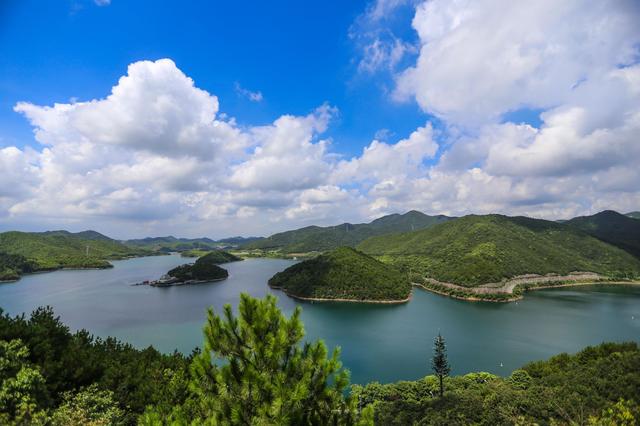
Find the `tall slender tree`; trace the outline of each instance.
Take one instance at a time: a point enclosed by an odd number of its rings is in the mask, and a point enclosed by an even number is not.
[[[440,391],[440,397],[442,397],[444,393],[444,378],[448,376],[451,369],[448,362],[446,352],[446,346],[444,338],[439,334],[434,340],[434,355],[432,359],[432,368],[434,372],[435,372],[439,379]]]

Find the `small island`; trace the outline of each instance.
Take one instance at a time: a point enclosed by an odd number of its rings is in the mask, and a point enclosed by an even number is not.
[[[411,287],[407,276],[394,267],[383,263],[361,252],[349,247],[341,247],[332,251],[294,265],[275,275],[269,280],[269,287],[276,289],[281,289],[289,296],[297,299],[311,301],[326,301],[376,303],[404,303],[410,299]]]
[[[187,264],[181,265],[172,269],[165,275],[158,280],[150,281],[146,281],[139,284],[157,287],[165,287],[205,283],[219,281],[226,279],[229,275],[227,270],[217,265],[220,263],[226,263],[231,261],[229,256],[221,255],[221,253],[236,257],[228,253],[215,251],[203,256],[199,258],[192,264]]]

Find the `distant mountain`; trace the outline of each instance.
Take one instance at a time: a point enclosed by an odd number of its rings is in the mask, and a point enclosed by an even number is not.
[[[273,276],[269,281],[270,287],[284,290],[286,294],[297,298],[343,299],[355,301],[405,301],[411,292],[411,286],[406,275],[396,269],[350,247],[342,247],[308,260],[296,264]]]
[[[611,210],[606,210],[591,216],[576,217],[566,222],[567,225],[580,229],[603,241],[607,242],[626,251],[639,258],[640,258],[640,221]]]
[[[165,237],[150,237],[139,239],[133,239],[124,241],[126,244],[139,247],[143,247],[152,251],[170,252],[175,251],[182,252],[190,250],[215,250],[223,248],[230,248],[235,247],[243,243],[251,242],[260,239],[259,237],[234,237],[218,240],[214,240],[210,238],[177,238],[173,236],[167,236]]]
[[[341,246],[348,246],[353,247],[368,238],[374,236],[422,229],[453,219],[444,215],[429,216],[417,211],[410,211],[404,214],[394,214],[382,217],[369,223],[356,224],[344,223],[340,225],[327,227],[311,226],[295,230],[278,233],[266,238],[242,245],[242,248],[253,249],[277,249],[285,253],[296,253],[331,250]]]
[[[237,236],[235,237],[231,237],[218,240],[216,241],[219,243],[223,243],[233,245],[238,245],[248,243],[255,241],[264,239],[264,237],[255,237],[257,236],[245,237]]]
[[[633,211],[635,212],[630,212],[625,215],[628,217],[630,217],[636,219],[640,219],[640,211]]]
[[[575,271],[584,271],[600,273],[608,276],[625,277],[640,277],[640,260],[620,249],[602,241],[574,227],[550,221],[520,217],[510,217],[499,215],[476,216],[470,215],[418,231],[408,233],[384,235],[368,239],[358,245],[358,249],[368,254],[378,256],[384,261],[398,266],[406,271],[443,281],[469,286],[498,281],[519,275],[556,273],[565,274]]]
[[[4,262],[6,270],[11,269],[20,273],[63,268],[106,268],[111,266],[108,260],[120,259],[133,256],[151,254],[148,250],[128,246],[94,231],[87,231],[76,233],[65,231],[53,231],[34,233],[11,231],[0,234],[0,254],[14,255],[13,259],[5,256]],[[25,261],[21,267],[17,261],[15,256],[21,256]],[[9,267],[9,262],[5,259],[12,259],[13,267]]]

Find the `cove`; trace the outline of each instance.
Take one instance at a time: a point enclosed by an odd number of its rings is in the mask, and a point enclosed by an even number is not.
[[[219,312],[225,303],[237,304],[241,291],[257,297],[275,293],[283,311],[288,315],[298,306],[302,306],[307,340],[324,339],[330,350],[336,346],[342,347],[341,361],[352,373],[352,383],[381,382],[416,379],[430,373],[429,362],[433,337],[440,331],[446,337],[453,375],[482,370],[505,376],[526,362],[549,357],[561,352],[576,352],[585,346],[607,341],[640,341],[640,286],[587,286],[542,290],[525,294],[524,300],[514,303],[465,302],[414,289],[412,301],[402,305],[378,305],[323,303],[301,303],[266,285],[270,276],[294,263],[288,260],[268,259],[250,259],[223,265],[231,277],[222,282],[189,286],[158,288],[130,285],[148,279],[155,279],[173,267],[193,260],[171,255],[114,261],[114,268],[106,270],[67,270],[26,276],[16,283],[0,284],[0,307],[8,314],[28,313],[39,306],[50,305],[66,324],[73,329],[85,328],[97,336],[113,336],[141,348],[151,345],[165,352],[177,350],[187,353],[202,342],[201,331],[209,305]]]

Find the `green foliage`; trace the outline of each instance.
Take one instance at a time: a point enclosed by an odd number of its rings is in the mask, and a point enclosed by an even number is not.
[[[640,276],[640,261],[624,251],[597,239],[574,227],[549,221],[519,217],[509,217],[498,215],[476,216],[470,215],[415,232],[370,238],[356,247],[364,252],[379,257],[382,261],[395,265],[411,274],[417,274],[443,281],[469,286],[493,282],[525,274],[545,274],[552,273],[565,274],[575,271],[589,271],[611,276],[635,277]]]
[[[185,264],[172,269],[168,273],[168,275],[183,281],[192,280],[216,280],[228,278],[228,271],[216,265],[222,259],[227,259],[230,257],[224,256],[220,256],[213,252],[202,257],[198,258],[194,264]]]
[[[620,420],[627,419],[638,414],[638,406],[631,401],[640,394],[640,350],[636,343],[608,343],[593,347],[589,347],[574,355],[562,354],[545,361],[534,362],[514,371],[510,377],[502,378],[486,373],[476,373],[446,378],[447,391],[443,398],[438,397],[438,378],[432,375],[413,382],[401,382],[385,385],[375,383],[354,389],[361,406],[373,406],[376,424],[393,425],[417,424],[422,425],[474,424],[483,425],[512,424],[585,424],[589,421],[599,425],[626,424]],[[626,401],[619,403],[620,398]]]
[[[411,286],[405,274],[388,265],[384,264],[369,256],[348,247],[341,247],[323,255],[298,263],[275,275],[269,281],[269,285],[275,288],[281,288],[287,293],[298,297],[364,300],[402,300],[408,297],[411,290]]]
[[[582,230],[601,240],[624,250],[640,259],[640,221],[631,217],[626,216],[610,210],[607,210],[591,216],[577,217],[566,222],[566,225]]]
[[[0,424],[10,425],[31,424],[44,424],[48,417],[42,406],[47,403],[48,397],[45,385],[45,381],[39,370],[28,362],[29,351],[18,338],[10,341],[0,339]]]
[[[65,394],[63,404],[54,411],[51,421],[54,426],[84,425],[91,426],[116,426],[125,424],[125,414],[118,406],[113,397],[113,392],[101,390],[94,384],[76,394],[69,393]]]
[[[277,249],[284,253],[303,253],[317,251],[327,251],[342,246],[354,247],[359,243],[372,236],[422,229],[451,219],[445,216],[428,216],[415,210],[402,215],[394,214],[382,217],[369,223],[359,224],[344,223],[340,225],[328,227],[311,226],[299,229],[276,234],[264,239],[258,240],[242,246],[247,249]]]
[[[29,352],[21,358],[40,372],[45,381],[45,392],[38,392],[38,409],[54,409],[64,402],[64,398],[94,384],[101,390],[113,392],[112,397],[120,409],[127,412],[126,423],[132,424],[145,407],[152,404],[181,404],[187,392],[189,359],[180,354],[163,355],[151,347],[143,350],[136,349],[113,338],[101,339],[95,338],[84,330],[73,333],[55,317],[50,308],[38,308],[28,319],[23,316],[11,317],[0,312],[0,341],[10,342],[19,339]]]
[[[630,400],[620,399],[618,402],[603,410],[600,416],[591,416],[589,419],[589,426],[636,426],[639,419],[640,421],[640,405]]]
[[[74,234],[66,231],[54,231],[39,233],[11,232],[0,233],[0,266],[0,278],[4,271],[13,272],[13,277],[24,272],[44,271],[62,268],[107,268],[111,266],[108,260],[122,259],[129,257],[150,254],[150,252],[142,249],[129,247],[94,231],[86,231]],[[3,260],[6,254],[23,257],[25,262],[20,262],[16,258],[12,260]],[[3,267],[3,262],[20,263],[21,267]]]
[[[239,317],[234,316],[230,305],[225,305],[222,318],[210,309],[204,331],[204,351],[193,361],[191,389],[198,409],[176,407],[169,417],[179,424],[252,425],[288,424],[292,425],[355,424],[358,413],[353,400],[342,396],[348,384],[348,372],[341,368],[336,349],[328,359],[326,348],[322,341],[300,345],[304,332],[298,307],[290,318],[286,318],[277,307],[275,297],[269,295],[262,301],[242,293],[239,308]],[[142,424],[157,424],[166,416],[153,407],[144,416]]]

